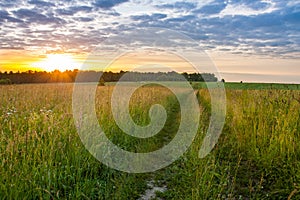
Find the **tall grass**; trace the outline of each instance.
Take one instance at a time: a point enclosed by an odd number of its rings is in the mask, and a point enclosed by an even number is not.
[[[76,131],[72,115],[72,84],[47,84],[43,85],[18,85],[0,86],[0,166],[0,199],[18,199],[22,198],[33,199],[137,199],[146,189],[146,180],[154,179],[157,185],[167,186],[168,190],[157,195],[165,199],[300,199],[300,166],[299,161],[300,151],[299,147],[300,141],[299,135],[300,129],[300,92],[295,90],[227,90],[227,111],[226,123],[218,143],[210,154],[204,159],[198,159],[198,153],[207,129],[210,116],[210,98],[207,89],[200,89],[198,97],[201,107],[201,116],[198,134],[193,144],[183,156],[170,166],[153,173],[143,174],[129,174],[110,169],[99,162],[84,148]],[[126,150],[136,152],[147,152],[155,150],[170,142],[177,130],[180,122],[179,104],[169,90],[162,87],[152,86],[142,87],[135,92],[130,101],[130,114],[136,123],[143,126],[150,123],[149,112],[151,105],[158,103],[163,105],[167,109],[168,117],[164,129],[155,137],[147,139],[138,139],[123,133],[113,120],[110,104],[110,100],[114,86],[106,86],[97,88],[96,99],[96,109],[99,122],[108,137],[116,144]]]
[[[72,103],[72,84],[54,85],[22,85],[0,86],[0,97],[1,101],[0,114],[0,166],[0,198],[17,199],[23,198],[36,199],[40,198],[45,199],[67,198],[82,199],[86,198],[115,199],[133,199],[138,197],[145,189],[146,184],[144,180],[147,175],[142,174],[138,175],[124,173],[107,168],[90,155],[82,144],[76,130],[73,120],[71,107]],[[109,106],[112,87],[98,87],[96,101],[96,105],[100,123],[104,126],[104,130],[109,130],[108,134],[115,141],[119,141],[124,146],[133,146],[131,139],[121,140],[127,137],[118,138],[122,133],[113,122]],[[132,103],[131,110],[136,121],[143,124],[148,115],[147,111],[155,100],[162,103],[166,102],[165,98],[170,94],[162,88],[155,89],[150,88],[136,91],[132,100],[144,103]],[[149,143],[149,147],[154,148]]]
[[[239,155],[241,158],[240,168],[237,175],[238,181],[237,192],[239,189],[241,194],[254,197],[274,196],[286,198],[295,189],[299,188],[299,174],[300,170],[299,159],[300,152],[299,145],[300,140],[299,136],[300,130],[300,112],[299,107],[300,91],[276,90],[263,90],[261,91],[231,91],[228,95],[228,99],[230,100],[228,121],[224,137],[227,149],[231,149],[232,154]],[[227,157],[228,161],[231,158]]]
[[[168,188],[171,188],[165,193],[159,195],[168,199],[176,198],[181,199],[286,199],[290,198],[295,199],[299,199],[300,168],[299,159],[300,152],[299,147],[300,140],[299,136],[300,130],[300,112],[299,108],[300,98],[300,92],[288,90],[227,90],[227,115],[225,127],[217,145],[211,153],[204,159],[198,159],[197,154],[201,145],[202,139],[206,131],[210,114],[210,99],[208,91],[202,88],[199,92],[199,98],[203,110],[200,125],[199,134],[190,150],[179,160],[170,167],[162,171],[161,174],[166,177]]]

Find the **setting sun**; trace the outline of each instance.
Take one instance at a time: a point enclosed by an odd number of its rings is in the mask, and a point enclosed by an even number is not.
[[[73,58],[73,56],[66,54],[49,54],[45,59],[39,62],[33,64],[34,66],[46,71],[61,70],[59,71],[72,70],[81,66],[81,63],[80,63]]]

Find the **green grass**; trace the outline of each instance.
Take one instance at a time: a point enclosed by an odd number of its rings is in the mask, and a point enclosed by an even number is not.
[[[160,195],[168,199],[178,198],[179,199],[288,199],[289,195],[293,199],[299,199],[300,171],[299,157],[300,153],[299,146],[300,140],[299,136],[300,130],[300,112],[299,108],[300,98],[300,92],[289,90],[227,90],[227,115],[225,127],[217,145],[214,149],[205,159],[197,159],[197,153],[201,145],[201,142],[207,128],[207,124],[210,115],[209,94],[206,89],[202,89],[199,96],[202,107],[204,111],[200,124],[199,134],[190,150],[179,160],[168,168],[161,171],[159,176],[165,180],[169,190],[165,193]]]
[[[89,198],[106,199],[136,199],[145,189],[146,185],[145,180],[148,174],[129,174],[110,169],[105,166],[92,157],[82,144],[76,130],[73,120],[71,107],[72,103],[72,84],[45,84],[43,85],[24,85],[0,86],[0,93],[1,105],[0,112],[0,158],[1,162],[0,179],[0,199],[20,199],[24,198],[33,199],[54,199],[58,198],[79,199]],[[112,91],[112,87],[98,87],[96,100],[99,120],[106,130],[115,130],[108,134],[116,143],[125,137],[117,138],[122,134],[111,119],[110,110],[107,104]],[[161,87],[155,95],[153,90],[136,91],[135,96],[137,104],[133,104],[132,110],[139,118],[135,117],[138,123],[143,124],[143,120],[147,117],[145,109],[149,109],[155,96],[158,102],[163,102],[170,93]],[[123,146],[132,147],[133,139],[121,140]],[[156,143],[152,141],[147,148],[155,148]]]
[[[231,82],[227,82],[223,84],[226,89],[243,90],[274,90],[272,89],[279,90],[298,90],[300,89],[300,85],[298,84],[290,84],[270,83],[241,83]],[[202,82],[193,82],[192,85],[195,89],[203,89],[208,87],[212,88],[222,84],[223,83],[217,82],[210,82],[206,83]]]
[[[157,196],[167,199],[289,199],[300,199],[300,147],[300,91],[291,89],[297,89],[298,85],[284,85],[272,84],[273,89],[268,88],[271,84],[225,83],[227,99],[227,111],[226,122],[221,136],[217,145],[209,155],[202,159],[198,159],[198,153],[207,129],[210,116],[210,99],[208,90],[202,87],[199,91],[198,98],[201,105],[201,116],[198,134],[189,150],[179,159],[168,167],[152,173],[140,174],[131,174],[117,171],[109,168],[102,164],[89,154],[82,144],[76,130],[72,115],[72,84],[11,85],[7,86],[0,86],[0,195],[0,199],[137,199],[146,189],[146,180],[155,179],[157,185],[166,185],[169,190]],[[180,121],[179,104],[169,90],[152,85],[138,89],[131,98],[130,105],[130,113],[133,119],[137,124],[146,125],[150,122],[148,111],[152,104],[161,103],[167,110],[168,118],[164,128],[156,137],[145,139],[137,139],[124,134],[115,124],[110,108],[110,99],[114,86],[98,87],[96,101],[97,115],[100,123],[110,139],[123,148],[135,152],[148,152],[158,149],[169,142],[177,131]],[[197,89],[201,86],[194,85]],[[259,85],[261,90],[249,90],[258,89]]]

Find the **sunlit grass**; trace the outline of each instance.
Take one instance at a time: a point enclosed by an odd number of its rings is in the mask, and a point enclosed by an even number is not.
[[[300,153],[299,149],[300,137],[299,139],[300,127],[300,92],[293,90],[227,90],[227,112],[226,123],[218,143],[212,152],[205,159],[199,159],[197,154],[202,143],[202,139],[206,131],[209,119],[210,107],[210,99],[208,90],[202,88],[199,92],[199,99],[201,103],[203,111],[200,123],[199,135],[190,149],[183,158],[179,160],[169,168],[162,173],[167,180],[169,191],[161,196],[170,199],[174,198],[185,199],[287,199],[289,195],[295,199],[299,198],[300,169],[299,158]]]
[[[103,199],[124,198],[131,198],[138,197],[143,191],[145,186],[144,175],[127,174],[110,169],[103,165],[90,155],[81,143],[74,124],[72,114],[72,84],[55,85],[22,85],[0,86],[0,97],[1,101],[0,114],[1,133],[0,140],[0,157],[1,161],[0,180],[0,198],[28,198],[32,199],[43,198],[49,199],[60,198],[86,198],[90,197]],[[109,100],[113,87],[98,87],[96,106],[99,112],[99,121],[113,138],[121,134],[112,120],[110,112]],[[137,103],[137,109],[132,105],[136,115],[142,115],[136,119],[142,121],[146,114],[144,109],[151,107],[150,103],[156,99],[162,103],[168,92],[164,96],[163,89],[158,93],[154,93],[154,88],[148,90],[138,91],[132,99],[137,99],[144,104]],[[121,142],[124,146],[133,143],[129,140]],[[119,141],[117,137],[113,140]]]
[[[52,84],[36,85],[18,85],[0,86],[0,166],[0,199],[17,199],[21,198],[36,199],[56,199],[61,198],[70,199],[136,199],[146,190],[146,180],[153,179],[159,184],[167,186],[168,191],[157,195],[167,199],[276,199],[299,198],[300,184],[299,144],[300,122],[300,91],[296,90],[227,90],[227,112],[226,123],[218,143],[212,152],[204,159],[198,159],[198,153],[207,129],[210,115],[210,97],[207,89],[201,89],[198,96],[201,107],[201,119],[197,136],[187,153],[170,166],[153,173],[143,174],[131,174],[120,172],[110,169],[99,162],[89,154],[82,144],[75,128],[72,113],[72,84]],[[149,112],[151,105],[159,103],[167,109],[168,117],[165,128],[156,137],[147,139],[136,139],[123,133],[117,126],[113,119],[111,111],[110,100],[114,86],[106,86],[97,88],[96,99],[96,111],[100,125],[110,139],[124,149],[136,152],[147,152],[155,150],[170,142],[180,122],[179,105],[175,98],[167,88],[152,86],[142,87],[135,92],[130,101],[130,113],[133,119],[137,124],[146,125],[150,123]]]

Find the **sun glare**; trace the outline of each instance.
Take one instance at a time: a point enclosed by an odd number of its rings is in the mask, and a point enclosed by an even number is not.
[[[81,64],[73,58],[73,56],[66,54],[49,54],[45,59],[39,62],[33,64],[34,67],[37,67],[43,70],[48,71],[61,70],[59,71],[72,70],[78,68],[80,68]]]

